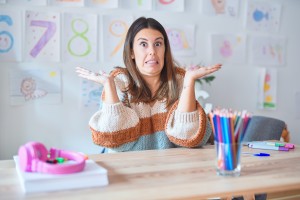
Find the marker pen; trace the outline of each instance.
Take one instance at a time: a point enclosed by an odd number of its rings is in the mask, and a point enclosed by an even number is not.
[[[284,147],[280,146],[278,147],[265,144],[261,143],[250,143],[249,142],[248,147],[256,149],[261,149],[270,150],[285,151],[289,151],[289,148]]]

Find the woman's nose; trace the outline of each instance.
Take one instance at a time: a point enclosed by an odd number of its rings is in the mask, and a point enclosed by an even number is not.
[[[151,47],[149,50],[149,54],[151,55],[155,55],[156,54],[155,49],[156,48]]]

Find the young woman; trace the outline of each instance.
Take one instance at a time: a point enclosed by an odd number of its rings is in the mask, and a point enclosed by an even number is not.
[[[195,80],[216,71],[220,69],[220,64],[208,67],[201,67],[191,70],[186,71],[176,66],[171,53],[170,44],[166,32],[161,24],[153,18],[139,17],[131,26],[128,30],[124,46],[123,58],[126,68],[119,67],[115,69],[109,74],[103,72],[99,73],[95,73],[83,68],[77,68],[76,71],[80,77],[102,84],[104,88],[101,99],[102,103],[102,108],[93,115],[89,121],[89,125],[92,132],[92,138],[95,144],[108,148],[110,152],[156,149],[162,149],[180,147],[198,147],[204,145],[212,132],[210,123],[201,105],[196,101],[194,88],[195,84]]]

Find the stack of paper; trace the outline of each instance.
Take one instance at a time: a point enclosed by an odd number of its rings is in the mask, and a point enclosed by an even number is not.
[[[20,169],[18,161],[18,156],[14,156],[14,160],[16,164],[16,168],[20,182],[25,193],[43,192],[64,190],[84,188],[94,187],[98,187],[108,185],[108,181],[107,170],[97,164],[92,160],[86,160],[86,164],[84,169],[82,172],[70,174],[60,175],[56,175],[48,174],[33,172],[24,172]]]

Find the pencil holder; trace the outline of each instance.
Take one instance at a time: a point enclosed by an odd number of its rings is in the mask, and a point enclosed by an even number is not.
[[[217,174],[223,176],[240,176],[241,167],[240,162],[240,158],[241,152],[240,154],[241,148],[241,143],[220,143],[215,141],[216,157],[216,166]]]

